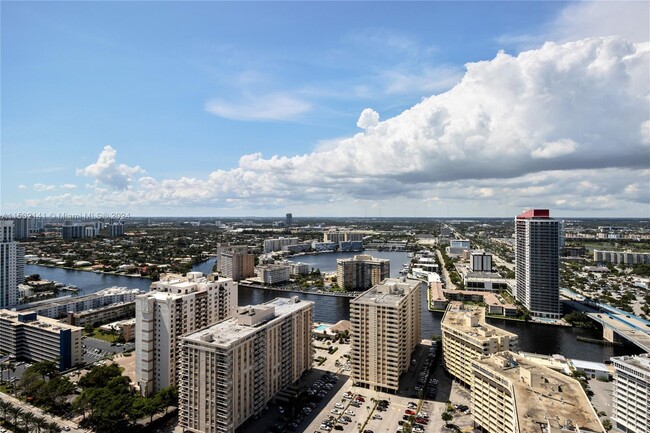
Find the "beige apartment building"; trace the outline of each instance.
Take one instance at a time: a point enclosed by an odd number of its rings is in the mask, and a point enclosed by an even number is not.
[[[547,367],[539,365],[511,352],[502,353],[479,357],[471,361],[473,381],[471,392],[473,421],[478,428],[489,433],[582,433],[595,432],[604,433],[604,429],[595,411],[580,384],[574,379]]]
[[[235,281],[239,281],[251,277],[255,275],[255,255],[246,251],[231,250],[222,252],[219,257],[222,275],[227,278],[231,278]]]
[[[237,285],[230,279],[220,278],[213,274],[206,277],[200,272],[189,272],[185,278],[178,275],[163,276],[160,281],[153,283],[151,291],[136,298],[136,378],[142,395],[147,396],[159,390],[177,384],[177,366],[180,355],[179,337],[183,335],[232,316],[237,304]]]
[[[518,335],[485,323],[485,311],[484,307],[466,306],[461,302],[455,301],[449,303],[441,324],[442,333],[443,359],[447,371],[467,386],[472,387],[472,371],[471,360],[480,356],[510,350],[514,351],[518,349]]]
[[[311,335],[313,323],[313,302],[306,302],[295,296],[290,298],[278,298],[263,304],[238,308],[234,317],[182,337],[182,355],[179,404],[180,424],[185,431],[211,433],[232,433],[248,419],[261,413],[275,394],[298,381],[303,373],[312,367]]]
[[[337,259],[337,284],[342,288],[346,290],[357,291],[366,290],[375,285],[379,284],[385,279],[390,277],[390,260],[375,258],[369,255],[356,255],[352,258],[348,259]]]
[[[421,310],[420,305],[421,291],[427,284],[419,280],[401,279],[386,279],[351,301],[351,330],[350,334],[351,348],[350,354],[351,366],[351,375],[355,385],[382,391],[395,393],[398,389],[400,375],[408,369],[413,351],[420,340],[421,324]]]

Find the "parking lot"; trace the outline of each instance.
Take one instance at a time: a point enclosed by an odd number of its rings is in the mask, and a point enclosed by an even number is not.
[[[128,350],[132,350],[134,347],[134,342],[128,342],[123,344],[119,343],[112,345],[111,343],[91,337],[83,337],[84,353],[84,363],[91,364],[101,359],[113,356],[117,353],[121,353]]]
[[[431,354],[431,341],[424,341],[414,352],[415,361],[400,380],[400,388],[396,394],[385,393],[354,386],[347,370],[345,354],[349,353],[349,344],[332,343],[332,347],[338,347],[334,355],[322,349],[316,349],[315,358],[322,356],[327,358],[321,366],[317,366],[297,384],[299,396],[290,403],[278,402],[269,405],[267,410],[258,420],[253,420],[240,430],[246,433],[271,432],[339,432],[348,433],[371,432],[396,432],[437,433],[450,430],[445,428],[441,416],[447,407],[446,402],[452,398],[464,402],[463,390],[457,391],[458,385],[454,385],[441,366],[436,364]],[[471,427],[471,416],[454,409],[454,423],[465,428]],[[322,342],[316,342],[316,347],[323,346]]]

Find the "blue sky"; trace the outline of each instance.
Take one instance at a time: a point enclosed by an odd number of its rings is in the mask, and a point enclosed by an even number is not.
[[[471,84],[464,65],[476,64],[482,93],[503,83],[502,76],[492,77],[485,71],[521,60],[518,70],[531,67],[517,56],[532,49],[539,60],[556,66],[579,53],[612,52],[612,61],[623,62],[633,95],[642,101],[649,90],[635,83],[647,76],[646,68],[631,68],[629,56],[646,56],[649,29],[647,3],[481,2],[224,3],[210,2],[2,2],[2,79],[1,192],[2,212],[130,212],[135,215],[280,215],[291,210],[295,215],[386,216],[504,216],[517,207],[545,206],[565,215],[650,216],[647,191],[650,158],[642,131],[618,162],[605,153],[596,159],[572,157],[593,145],[600,153],[604,140],[587,138],[614,134],[625,125],[617,123],[592,134],[585,129],[565,131],[562,119],[548,118],[542,129],[552,130],[524,156],[505,157],[503,171],[486,171],[465,160],[478,139],[489,149],[488,133],[476,133],[476,119],[499,117],[488,108],[477,117],[445,122],[428,113],[420,131],[411,130],[416,121],[407,117],[420,110],[467,113],[475,102],[454,109]],[[546,40],[561,44],[614,34],[625,42],[603,42],[609,49],[581,46],[543,51]],[[640,131],[650,117],[642,104],[623,109],[609,107],[608,117],[634,118]],[[435,136],[422,143],[419,138],[451,124],[475,130],[470,137]],[[636,180],[613,188],[598,179],[604,176],[621,177],[621,170]],[[590,182],[571,191],[557,188],[582,169],[579,182]],[[447,164],[460,164],[444,176],[430,175]],[[376,155],[383,155],[372,168],[359,169]],[[618,75],[590,83],[597,89]],[[482,107],[489,107],[487,96],[478,95]],[[591,119],[603,113],[583,113],[581,119]],[[490,100],[502,100],[500,93],[490,91]],[[416,162],[420,157],[434,162],[429,165]],[[586,95],[595,89],[573,89]],[[409,165],[422,167],[405,171],[400,168]],[[504,100],[512,89],[502,89]],[[421,107],[426,98],[434,105]],[[508,58],[498,59],[500,49]]]

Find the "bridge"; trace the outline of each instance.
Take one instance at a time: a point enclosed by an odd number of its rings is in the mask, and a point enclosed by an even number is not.
[[[603,311],[600,313],[588,313],[589,317],[598,322],[603,326],[603,339],[613,342],[618,341],[622,338],[634,344],[642,349],[646,352],[650,352],[650,324],[642,319],[630,314]]]

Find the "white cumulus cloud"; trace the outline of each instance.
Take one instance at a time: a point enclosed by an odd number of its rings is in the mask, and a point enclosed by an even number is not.
[[[218,116],[230,119],[239,120],[291,120],[311,109],[311,105],[305,101],[289,95],[281,94],[272,94],[268,95],[243,97],[241,101],[234,102],[216,98],[206,102],[205,107],[206,111]]]
[[[357,122],[357,126],[362,129],[367,129],[376,126],[379,122],[380,117],[377,112],[370,108],[365,108],[361,113],[359,118]]]
[[[134,175],[145,172],[138,166],[131,167],[125,164],[118,164],[116,161],[116,150],[109,145],[104,147],[96,162],[82,169],[77,169],[77,175],[81,175],[93,178],[102,183],[119,190],[123,190],[127,188],[132,181]]]

